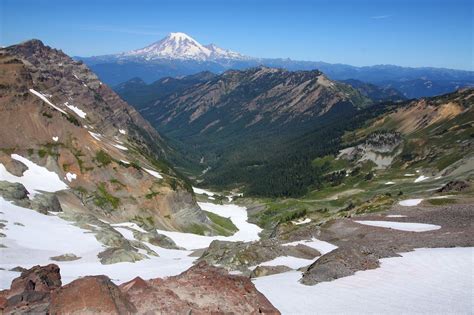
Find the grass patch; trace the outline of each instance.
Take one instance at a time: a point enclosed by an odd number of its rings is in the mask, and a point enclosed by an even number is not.
[[[103,167],[109,165],[113,160],[111,156],[106,152],[102,150],[101,150],[96,153],[95,159],[99,166],[99,167]]]
[[[205,232],[209,230],[204,226],[196,223],[194,223],[190,225],[185,229],[185,232],[200,235],[205,235]]]
[[[99,183],[99,184],[96,191],[94,200],[94,204],[99,207],[102,208],[110,207],[116,210],[120,203],[120,199],[114,196],[108,192],[105,186],[105,183]]]
[[[427,201],[432,205],[441,205],[454,204],[458,202],[454,199],[450,198],[443,198],[439,199],[428,199]]]
[[[217,229],[219,233],[225,236],[228,236],[233,234],[238,231],[238,229],[229,218],[227,218],[223,217],[211,212],[205,211],[204,211],[209,219],[216,225],[219,226],[215,229]],[[218,228],[220,227],[221,229]]]
[[[145,195],[145,198],[150,200],[151,199],[152,199],[156,196],[160,194],[159,192],[153,192],[153,191]]]

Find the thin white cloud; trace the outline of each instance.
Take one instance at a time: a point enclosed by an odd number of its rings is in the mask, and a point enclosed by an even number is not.
[[[372,16],[371,19],[379,20],[382,19],[386,19],[392,16],[390,15],[379,15],[377,16]]]

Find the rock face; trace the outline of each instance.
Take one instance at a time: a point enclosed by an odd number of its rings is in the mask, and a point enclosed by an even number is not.
[[[205,262],[201,262],[188,270],[177,276],[164,279],[157,279],[146,281],[139,278],[133,280],[120,286],[137,308],[139,314],[161,313],[200,314],[230,314],[279,314],[279,312],[262,294],[258,292],[249,278],[229,275],[225,270],[207,265]]]
[[[11,174],[21,177],[26,170],[26,166],[11,158],[11,153],[16,153],[41,166],[56,173],[73,190],[81,205],[86,208],[82,213],[91,213],[97,217],[114,222],[133,221],[151,228],[156,227],[172,230],[185,230],[193,224],[201,225],[212,233],[210,222],[197,205],[190,186],[186,179],[173,169],[167,161],[170,150],[156,130],[135,110],[104,84],[82,63],[73,60],[61,51],[45,46],[40,40],[32,40],[19,44],[0,49],[0,143],[0,161]],[[44,194],[31,204],[32,208],[44,213],[48,211],[60,211],[58,200]]]
[[[36,266],[24,272],[12,282],[11,288],[0,292],[0,310],[1,314],[26,313],[74,314],[181,314],[279,314],[278,310],[257,290],[249,278],[230,275],[223,269],[209,266],[203,261],[188,270],[177,276],[164,279],[154,279],[147,281],[140,278],[136,278],[117,287],[107,276],[89,276],[81,278],[61,287],[61,280],[58,266],[50,265],[42,267]]]
[[[470,186],[468,182],[460,180],[455,180],[449,182],[439,189],[436,191],[441,193],[450,192],[461,192],[467,190]]]

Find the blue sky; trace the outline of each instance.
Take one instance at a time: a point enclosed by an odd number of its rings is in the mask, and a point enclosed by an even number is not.
[[[28,0],[0,0],[0,44],[5,46],[35,37],[71,55],[88,56],[120,52],[140,48],[160,39],[170,32],[185,32],[203,44],[214,43],[222,47],[232,49],[247,55],[259,57],[287,57],[297,60],[310,60],[357,65],[392,64],[407,66],[431,66],[473,70],[473,4],[467,0],[331,0],[271,0],[186,0],[163,1],[159,0],[112,1]]]

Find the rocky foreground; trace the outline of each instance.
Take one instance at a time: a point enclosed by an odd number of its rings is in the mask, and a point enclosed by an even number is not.
[[[62,287],[60,269],[57,265],[37,266],[22,272],[20,277],[14,279],[9,290],[0,291],[0,310],[2,314],[33,313],[65,314],[90,313],[123,314],[153,314],[157,313],[190,314],[226,314],[230,313],[241,314],[276,314],[280,313],[255,287],[248,278],[229,274],[224,270],[201,262],[179,275],[163,279],[159,278],[146,281],[138,277],[117,287],[106,275],[82,277]]]

